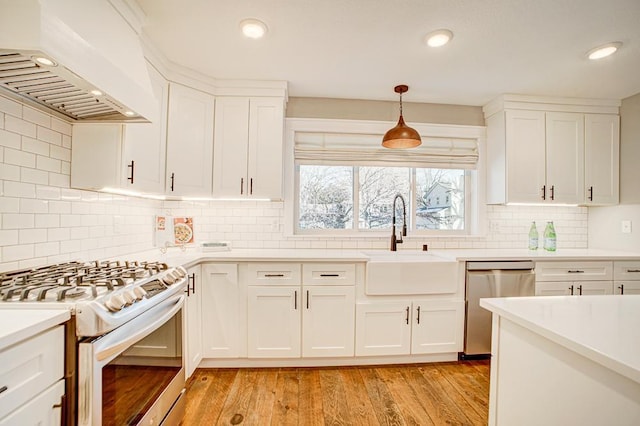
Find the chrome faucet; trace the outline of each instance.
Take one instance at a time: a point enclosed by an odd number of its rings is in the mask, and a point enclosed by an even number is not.
[[[391,251],[397,251],[397,244],[403,243],[402,237],[407,235],[406,218],[406,212],[405,201],[402,195],[398,194],[394,197],[393,204],[392,227],[391,243],[390,248]],[[396,237],[396,202],[399,198],[402,202],[403,214],[403,221],[402,230],[401,234],[399,238]]]

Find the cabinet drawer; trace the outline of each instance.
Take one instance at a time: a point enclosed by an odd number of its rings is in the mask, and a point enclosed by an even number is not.
[[[581,281],[604,280],[613,280],[613,262],[602,261],[596,261],[592,262],[537,262],[535,268],[536,282],[545,281]]]
[[[275,263],[249,263],[247,266],[247,285],[301,285],[301,265],[297,263]]]
[[[0,426],[23,425],[35,425],[52,426],[61,424],[61,399],[65,392],[65,385],[64,380],[60,380],[54,385],[34,398],[30,398],[29,402],[19,408],[8,416],[0,420]]]
[[[640,280],[640,261],[614,261],[614,280]]]
[[[63,378],[64,366],[64,326],[59,326],[0,352],[0,387],[6,386],[6,390],[0,394],[0,418],[32,399],[55,382]]]
[[[303,284],[308,285],[355,285],[355,264],[345,263],[310,263],[302,265]]]

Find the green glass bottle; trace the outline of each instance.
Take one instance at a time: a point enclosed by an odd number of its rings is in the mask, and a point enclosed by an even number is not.
[[[556,234],[554,226],[552,221],[548,221],[544,233],[544,249],[551,252],[556,252]]]
[[[536,221],[533,221],[530,228],[528,238],[528,246],[529,250],[537,250],[538,248],[539,240],[539,236],[535,222]]]

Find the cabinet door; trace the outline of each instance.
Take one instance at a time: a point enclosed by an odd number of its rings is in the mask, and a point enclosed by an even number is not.
[[[249,138],[247,163],[248,171],[248,195],[255,198],[282,199],[283,161],[283,137],[284,115],[284,104],[282,98],[252,98],[250,103]]]
[[[363,304],[356,305],[356,356],[387,355],[402,355],[410,353],[411,328],[410,319],[410,313],[411,305],[410,301]]]
[[[542,202],[542,189],[545,184],[545,112],[538,111],[510,110],[505,112],[506,116],[505,129],[507,149],[507,201],[512,202]]]
[[[217,97],[216,102],[214,146],[213,191],[214,196],[238,197],[246,196],[250,188],[247,176],[247,164],[249,129],[249,98],[237,97]],[[260,161],[269,161],[264,158]]]
[[[30,399],[30,401],[0,420],[0,426],[30,425],[49,426],[56,426],[61,425],[61,410],[62,398],[65,392],[65,385],[64,380],[60,380],[46,390]]]
[[[202,330],[204,353],[205,358],[233,358],[239,356],[240,340],[240,307],[239,300],[240,296],[237,264],[204,264],[203,268],[202,305]]]
[[[464,305],[464,301],[427,301],[413,302],[413,320],[411,344],[411,354],[419,354],[453,352],[463,351]]]
[[[301,302],[299,286],[274,287],[262,286],[248,286],[248,358],[291,358],[300,356],[301,330]]]
[[[583,114],[571,113],[546,112],[546,195],[547,201],[562,203],[578,203],[583,201],[584,175],[584,133]]]
[[[614,290],[613,288],[615,294],[632,295],[636,295],[640,294],[640,281],[616,281],[614,284]]]
[[[167,143],[166,191],[168,195],[182,196],[210,196],[212,187],[213,139],[214,97],[210,95],[181,85],[170,84]]]
[[[613,283],[610,281],[582,281],[573,283],[573,295],[609,295],[613,294]]]
[[[165,174],[167,106],[168,98],[168,85],[166,81],[152,65],[148,64],[148,69],[152,87],[157,103],[157,118],[155,122],[149,123],[134,123],[125,125],[122,160],[121,183],[122,188],[146,192],[164,193]]]
[[[188,281],[187,296],[185,305],[184,326],[183,330],[186,350],[185,359],[186,378],[190,377],[200,363],[203,357],[202,332],[202,308],[201,304],[203,287],[201,269],[199,265],[188,269]]]
[[[567,295],[571,295],[573,287],[573,282],[568,282],[564,281],[560,282],[552,282],[548,281],[544,282],[535,282],[535,296],[550,296]]]
[[[303,286],[304,301],[302,331],[302,353],[304,357],[354,356],[355,312],[355,288],[351,286]]]
[[[585,134],[585,202],[589,205],[596,205],[617,204],[619,197],[619,133],[620,129],[619,116],[603,114],[586,114],[584,118]]]
[[[72,132],[71,168],[70,185],[73,188],[99,190],[106,187],[115,188],[120,187],[120,168],[122,152],[123,125],[112,123],[78,123],[73,125]]]

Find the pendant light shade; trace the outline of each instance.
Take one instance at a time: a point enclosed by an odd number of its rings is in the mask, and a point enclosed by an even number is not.
[[[391,149],[399,149],[412,148],[421,145],[421,138],[418,132],[405,124],[402,113],[402,94],[409,90],[407,85],[399,85],[394,88],[394,91],[400,95],[400,115],[398,123],[395,127],[387,131],[383,137],[382,146]]]

